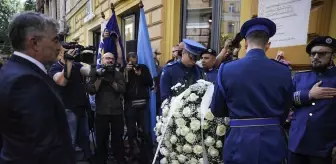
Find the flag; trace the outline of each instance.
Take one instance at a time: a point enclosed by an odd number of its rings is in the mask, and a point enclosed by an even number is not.
[[[157,77],[156,66],[152,53],[152,51],[146,20],[144,10],[143,8],[140,8],[140,16],[139,22],[138,41],[137,46],[138,62],[139,64],[143,64],[147,66],[151,74],[152,78]],[[156,124],[156,95],[155,91],[151,91],[149,109],[150,107],[150,117],[149,121],[150,130],[153,141],[154,143],[155,141],[155,135],[154,128]]]
[[[112,38],[110,37],[106,38],[103,38],[101,44],[100,42],[99,48],[101,51],[98,50],[97,61],[97,66],[102,64],[100,62],[100,60],[103,54],[107,52],[110,52],[115,55],[114,56],[117,62],[118,57],[117,50],[114,42]],[[123,46],[122,38],[120,37],[120,33],[117,20],[114,9],[112,12],[112,15],[106,25],[106,26],[104,30],[107,29],[111,34],[111,32],[115,32],[119,37],[119,43],[121,48],[122,54],[122,65],[125,66],[126,64],[124,47]],[[99,63],[98,61],[99,59]]]
[[[97,60],[96,64],[97,62],[96,67],[97,69],[101,68],[101,59],[103,51],[104,45],[103,41],[103,37],[101,35],[101,39],[98,49],[98,51],[96,59]],[[107,21],[103,20],[101,23],[101,33],[103,36],[104,30],[106,27]]]

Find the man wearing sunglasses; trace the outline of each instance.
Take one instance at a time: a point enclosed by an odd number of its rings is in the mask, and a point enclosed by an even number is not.
[[[312,68],[312,70],[298,73],[293,77],[293,83],[296,89],[293,96],[296,109],[294,111],[289,134],[289,148],[290,152],[289,159],[289,164],[329,164],[335,160],[336,140],[336,98],[336,68],[334,67],[333,60],[336,53],[336,40],[329,36],[321,36],[316,38],[307,45],[306,50],[310,57]]]
[[[194,84],[198,79],[202,79],[206,78],[202,68],[196,65],[196,61],[200,60],[200,54],[207,49],[204,46],[199,43],[192,40],[186,39],[183,40],[184,45],[184,49],[182,51],[182,56],[181,60],[175,61],[167,64],[163,69],[163,70],[160,81],[160,86],[161,100],[164,100],[172,96],[171,87],[172,87],[178,83],[184,84],[187,86]]]

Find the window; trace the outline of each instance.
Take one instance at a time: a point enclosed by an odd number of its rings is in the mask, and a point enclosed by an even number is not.
[[[228,22],[228,33],[233,33],[234,31],[234,23],[232,22]]]
[[[92,12],[92,0],[89,0],[86,5],[86,11],[87,15],[90,15]]]
[[[207,47],[211,46],[210,45],[211,35],[212,13],[212,1],[200,0],[185,0],[184,3],[184,10],[185,14],[184,19],[184,23],[183,24],[184,26],[182,31],[184,31],[183,37],[186,38],[197,41]]]
[[[228,0],[222,0],[222,6],[224,6],[222,9],[220,19],[220,42],[220,46],[221,48],[224,47],[224,42],[225,44],[226,39],[235,37],[235,36],[240,30],[240,8],[241,0],[237,0],[233,2],[228,2]]]
[[[122,33],[124,40],[123,38],[124,42],[124,45],[126,45],[126,41],[133,40],[137,39],[135,37],[135,16],[134,14],[123,18],[123,28],[122,26],[123,30],[122,29],[123,33],[123,35]]]
[[[231,13],[235,12],[234,8],[234,4],[230,4],[229,7],[229,12]]]

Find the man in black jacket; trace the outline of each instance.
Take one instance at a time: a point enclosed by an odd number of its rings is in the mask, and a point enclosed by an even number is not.
[[[148,163],[151,158],[151,144],[149,123],[145,122],[149,120],[149,112],[148,105],[150,89],[153,87],[153,80],[149,71],[146,65],[141,64],[137,64],[137,54],[131,51],[127,56],[128,64],[126,68],[127,74],[127,78],[125,100],[125,112],[127,131],[128,139],[130,146],[130,150],[137,150],[137,148],[140,148],[140,163]],[[137,135],[140,140],[140,145],[137,141]]]
[[[123,111],[121,97],[125,90],[125,81],[122,73],[116,70],[115,65],[115,59],[113,53],[105,53],[102,58],[102,68],[97,71],[97,76],[92,76],[88,85],[88,91],[91,95],[95,94],[96,110],[96,116],[95,120],[96,134],[97,152],[96,150],[97,160],[97,164],[105,164],[107,160],[108,155],[107,146],[107,141],[109,140],[110,128],[111,130],[111,143],[113,152],[117,161],[117,164],[121,164],[125,163],[124,155],[123,136],[124,130]]]

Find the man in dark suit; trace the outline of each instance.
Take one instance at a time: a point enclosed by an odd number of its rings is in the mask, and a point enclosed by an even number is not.
[[[9,28],[9,34],[14,52],[6,64],[0,69],[0,134],[3,138],[3,148],[0,155],[0,164],[75,164],[74,153],[72,148],[70,135],[63,104],[61,100],[54,90],[54,81],[48,76],[44,65],[55,62],[61,46],[58,40],[57,33],[58,26],[56,21],[39,13],[33,12],[27,12],[17,15],[11,22]]]

